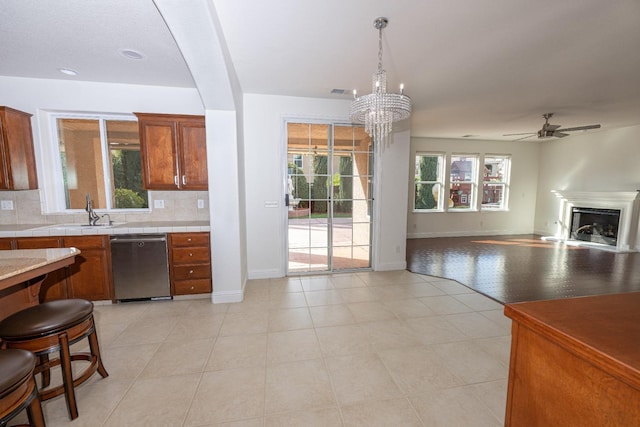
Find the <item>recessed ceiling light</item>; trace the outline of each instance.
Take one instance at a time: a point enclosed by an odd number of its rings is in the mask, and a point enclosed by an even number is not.
[[[121,55],[129,59],[136,60],[140,60],[146,57],[145,56],[144,54],[138,51],[131,49],[122,49],[119,51]]]
[[[66,75],[73,76],[79,75],[78,74],[78,72],[72,69],[66,68],[59,68],[58,71]]]

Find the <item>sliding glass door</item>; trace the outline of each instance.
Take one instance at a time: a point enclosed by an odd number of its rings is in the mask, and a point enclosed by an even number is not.
[[[288,274],[297,274],[366,268],[371,266],[372,197],[373,156],[370,138],[360,126],[308,123],[287,123],[287,226],[288,230],[287,249],[288,257],[287,270]]]

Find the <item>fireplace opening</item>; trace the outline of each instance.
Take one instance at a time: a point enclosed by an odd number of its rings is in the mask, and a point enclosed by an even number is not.
[[[577,207],[572,207],[571,233],[570,238],[574,240],[579,240],[594,243],[616,246],[617,242],[618,230],[620,214],[620,210]]]

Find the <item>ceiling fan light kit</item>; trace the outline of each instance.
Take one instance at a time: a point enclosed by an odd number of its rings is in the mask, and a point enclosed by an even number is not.
[[[582,131],[601,128],[601,124],[587,125],[561,129],[561,125],[553,125],[549,123],[549,119],[553,117],[554,113],[546,113],[541,116],[545,119],[545,121],[541,129],[536,132],[519,133],[511,134],[505,134],[502,136],[516,136],[527,135],[514,141],[526,139],[531,137],[537,135],[538,139],[546,139],[554,137],[562,138],[570,135],[564,132]]]

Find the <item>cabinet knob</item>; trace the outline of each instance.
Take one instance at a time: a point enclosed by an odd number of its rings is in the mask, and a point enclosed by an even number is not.
[[[194,286],[191,286],[190,289],[193,290],[194,290]]]
[[[191,253],[189,253],[189,256],[191,257],[194,255]]]
[[[190,242],[193,240],[190,238],[188,238],[187,241]]]
[[[189,274],[193,274],[193,270],[189,270]]]

